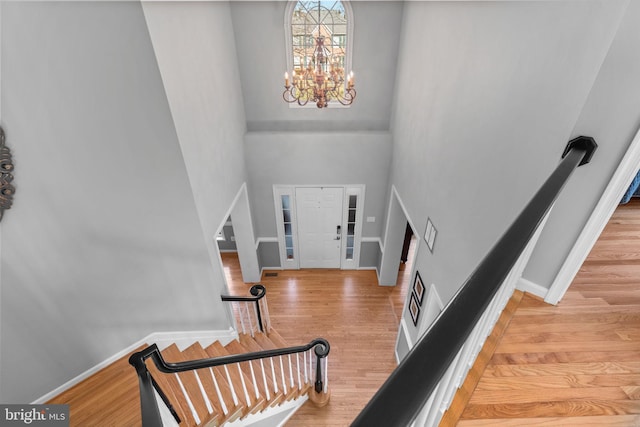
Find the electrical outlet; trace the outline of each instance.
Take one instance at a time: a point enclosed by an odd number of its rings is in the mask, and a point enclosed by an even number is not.
[[[375,217],[369,216],[371,217],[367,217],[366,220],[366,222],[370,223],[374,223],[375,221]]]

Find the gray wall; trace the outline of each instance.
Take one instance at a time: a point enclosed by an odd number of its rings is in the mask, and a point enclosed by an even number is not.
[[[258,252],[259,264],[261,269],[276,268],[281,267],[279,250],[279,246],[277,242],[260,242],[258,248]]]
[[[360,263],[359,267],[364,268],[374,268],[378,269],[380,264],[381,252],[380,245],[377,241],[375,242],[362,242],[360,249]]]
[[[595,138],[599,146],[591,164],[577,169],[555,206],[524,274],[525,278],[545,288],[549,288],[576,239],[602,194],[640,125],[640,40],[638,25],[640,21],[640,2],[632,0],[573,131],[571,136],[589,135]],[[566,235],[565,239],[558,240],[557,235]]]
[[[15,155],[17,196],[13,209],[6,214],[2,224],[1,331],[0,402],[26,403],[42,395],[154,331],[212,329],[229,327],[219,298],[221,282],[215,279],[190,184],[140,4],[132,2],[85,3],[7,2],[2,4],[2,122]]]
[[[395,185],[419,236],[424,236],[427,217],[431,218],[438,232],[433,255],[421,244],[415,264],[427,286],[434,283],[442,299],[446,303],[556,165],[570,136],[618,26],[627,2],[406,2],[396,87],[397,93],[392,124],[394,143],[391,183]]]
[[[225,2],[144,2],[143,7],[153,45],[189,176],[207,246],[209,250],[216,279],[223,281],[224,275],[219,266],[215,236],[219,228],[226,219],[230,207],[246,178],[242,140],[245,130],[245,119],[240,90],[240,85],[235,44],[229,35],[233,33],[229,4]],[[251,234],[249,245],[254,246],[253,230],[247,228],[241,231]]]
[[[223,228],[223,234],[226,240],[217,240],[217,244],[220,251],[233,252],[237,251],[237,247],[235,241],[235,237],[233,227],[232,225],[225,225]]]
[[[377,237],[381,235],[386,200],[384,199],[388,180],[391,151],[391,135],[387,132],[360,132],[356,133],[336,132],[321,133],[273,132],[250,132],[245,135],[246,164],[249,176],[249,191],[254,214],[256,234],[260,237],[277,237],[273,189],[273,185],[319,185],[366,184],[366,190],[363,217],[373,216],[377,220],[372,223],[364,222],[362,235],[366,237]]]

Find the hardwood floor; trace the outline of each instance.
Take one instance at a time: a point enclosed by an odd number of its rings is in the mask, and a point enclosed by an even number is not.
[[[394,287],[378,287],[375,271],[305,270],[270,271],[264,273],[261,282],[266,288],[272,324],[289,345],[303,344],[317,337],[327,338],[331,346],[328,371],[331,400],[325,408],[317,408],[310,404],[305,405],[287,422],[287,427],[348,426],[353,420],[397,365],[394,352],[399,322],[409,283],[410,267],[403,265],[399,273],[398,285]],[[242,282],[239,266],[235,254],[222,253],[230,292],[234,294],[247,294],[250,285]],[[277,277],[266,276],[266,273],[277,273]]]
[[[532,296],[525,295],[467,405],[457,426],[640,426],[640,201],[634,201],[617,209],[559,306],[551,306]]]
[[[635,200],[617,210],[561,303],[555,307],[527,294],[522,298],[457,425],[462,427],[485,426],[640,426],[640,201]],[[394,350],[400,316],[409,287],[411,267],[400,268],[397,287],[378,287],[374,271],[313,270],[275,271],[276,277],[264,276],[261,282],[266,286],[272,324],[290,345],[302,344],[318,336],[327,338],[332,345],[329,361],[329,385],[332,397],[327,407],[318,409],[310,404],[305,405],[287,422],[287,427],[348,426],[396,366]],[[50,402],[66,403],[78,400],[71,408],[73,425],[94,425],[79,412],[86,409],[93,414],[99,413],[104,425],[139,425],[139,402],[130,397],[138,387],[134,372],[124,359],[104,370],[104,387],[98,383],[103,380],[95,376],[77,386],[78,394],[66,393]],[[243,283],[236,254],[222,254],[230,293],[247,295],[250,285]],[[105,406],[119,409],[118,419],[101,409]],[[110,393],[105,399],[94,393],[96,388]]]
[[[146,347],[146,345],[138,348],[97,373],[48,401],[51,404],[69,404],[69,412],[70,427],[130,427],[140,426],[142,422],[141,417],[138,379],[135,371],[127,360],[131,354]]]
[[[487,426],[640,426],[640,201],[634,201],[617,209],[559,306],[551,306],[528,294],[523,297],[457,424],[462,427]],[[395,366],[393,354],[398,321],[408,286],[384,289],[376,286],[374,272],[309,271],[279,272],[277,278],[264,277],[263,282],[267,287],[274,326],[293,344],[299,336],[323,335],[333,344],[329,371],[332,399],[325,412],[306,404],[286,426],[347,426]],[[248,285],[238,284],[239,291]]]

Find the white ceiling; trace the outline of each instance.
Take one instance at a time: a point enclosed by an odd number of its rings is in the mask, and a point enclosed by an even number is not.
[[[306,108],[291,108],[282,98],[284,80],[283,75],[287,68],[286,60],[284,27],[285,1],[231,2],[231,10],[248,131],[327,131],[364,130],[373,131],[388,130],[391,116],[403,7],[402,1],[351,2],[354,18],[353,67],[356,78],[357,98],[350,108],[326,108],[321,110],[314,106]],[[326,128],[327,123],[331,123],[331,129]]]

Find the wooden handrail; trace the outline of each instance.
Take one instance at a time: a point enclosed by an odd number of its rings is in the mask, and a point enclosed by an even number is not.
[[[559,165],[496,244],[492,248],[420,340],[416,344],[352,423],[351,427],[366,427],[377,425],[388,427],[405,427],[410,425],[424,406],[484,312],[501,284],[505,279],[574,170],[579,166],[588,163],[597,146],[592,137],[578,137],[569,142]]]
[[[257,322],[258,329],[262,332],[269,329],[268,310],[265,306],[267,318],[265,318],[267,324],[263,325],[263,314],[260,305],[260,301],[264,299],[264,303],[266,304],[266,288],[260,284],[255,284],[250,289],[251,296],[243,296],[221,295],[222,301],[229,302],[251,302],[255,303]],[[253,337],[253,328],[251,331]]]
[[[150,358],[158,369],[164,373],[176,373],[237,363],[305,352],[313,348],[318,361],[316,375],[315,390],[320,393],[324,384],[319,360],[328,356],[330,349],[328,341],[323,338],[316,338],[305,345],[240,354],[172,363],[165,361],[157,345],[153,344],[130,356],[129,363],[135,367],[139,381],[142,421],[143,427],[156,427],[162,425],[160,414],[154,394],[154,386],[158,391],[170,410],[172,410],[161,390],[156,386],[146,366],[145,361]]]
[[[242,296],[222,295],[221,297],[222,301],[226,301],[230,302],[234,301],[239,302],[256,302],[263,298],[266,294],[266,289],[262,284],[257,284],[250,287],[250,292],[251,296]]]

